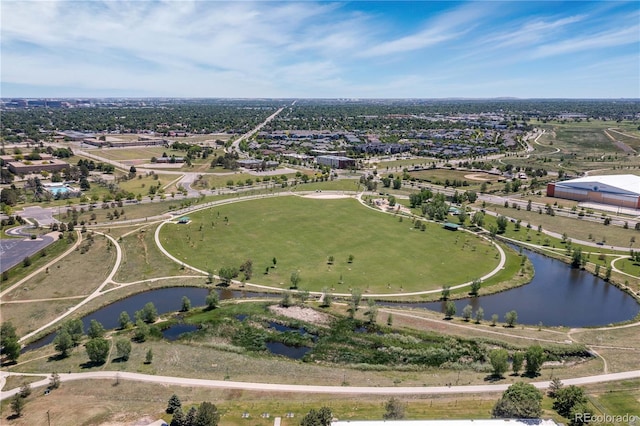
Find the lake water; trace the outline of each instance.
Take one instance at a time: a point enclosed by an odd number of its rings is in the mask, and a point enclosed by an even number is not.
[[[483,309],[485,321],[489,321],[493,314],[498,314],[500,322],[504,321],[505,313],[512,310],[517,311],[519,324],[555,326],[582,327],[602,326],[630,320],[640,313],[640,306],[633,297],[601,279],[587,272],[571,268],[565,263],[528,250],[523,249],[523,253],[529,257],[535,269],[535,275],[531,283],[501,293],[473,298],[468,298],[455,301],[458,315],[468,303],[474,308],[474,313],[480,305]],[[122,311],[127,311],[133,320],[136,311],[142,309],[146,303],[153,302],[159,314],[180,311],[182,297],[187,295],[193,306],[203,306],[210,289],[189,287],[170,287],[137,294],[102,308],[82,318],[86,331],[91,320],[96,319],[107,329],[117,328],[119,316]],[[219,291],[220,299],[265,297],[280,298],[275,294],[243,292],[224,289]],[[380,302],[380,305],[422,308],[444,312],[444,302],[413,303]],[[26,346],[23,351],[39,348],[54,341],[55,333],[51,333],[43,338]],[[274,353],[283,352],[283,348],[273,345]]]
[[[471,305],[475,312],[479,306],[483,308],[485,321],[489,320],[493,314],[499,314],[499,321],[503,322],[505,313],[512,310],[517,312],[519,324],[555,326],[582,327],[604,326],[633,319],[640,311],[640,306],[632,296],[588,272],[572,268],[565,263],[528,250],[523,249],[523,253],[531,260],[535,270],[535,276],[529,284],[496,294],[472,298],[467,298],[455,301],[458,317],[466,305]],[[388,306],[407,306],[444,312],[445,302],[413,303],[383,303]]]

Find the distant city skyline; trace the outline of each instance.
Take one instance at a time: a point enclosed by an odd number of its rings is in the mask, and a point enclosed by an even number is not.
[[[30,2],[5,0],[0,3],[0,97],[54,97],[349,98],[640,98],[640,9],[638,2],[514,1],[433,2],[429,1],[358,1],[346,3],[301,1],[262,2],[188,1],[159,2],[151,1],[34,1]]]

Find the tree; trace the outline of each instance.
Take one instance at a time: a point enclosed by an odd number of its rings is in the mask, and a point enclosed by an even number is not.
[[[523,366],[524,360],[525,357],[523,353],[519,351],[517,351],[513,353],[512,358],[512,370],[515,375],[518,375]]]
[[[70,349],[73,348],[73,341],[66,328],[62,328],[58,333],[55,338],[53,343],[56,350],[60,352],[60,356],[63,358],[67,357]]]
[[[508,312],[505,315],[505,321],[507,325],[507,327],[511,327],[512,329],[514,327],[517,321],[517,311],[513,310]]]
[[[221,267],[218,274],[221,280],[223,285],[229,285],[233,279],[237,277],[239,273],[238,269],[237,269],[233,267]]]
[[[119,320],[119,325],[121,329],[125,329],[126,328],[131,324],[131,320],[129,315],[128,312],[124,311],[120,313]]]
[[[563,383],[558,377],[552,379],[549,385],[548,392],[547,392],[549,397],[554,398],[555,398],[557,392],[563,387]]]
[[[211,290],[205,299],[205,302],[207,306],[207,310],[211,310],[216,308],[218,306],[219,302],[219,296],[216,290]]]
[[[299,284],[301,281],[301,279],[299,271],[298,272],[297,270],[292,272],[290,278],[291,284],[291,288],[296,289],[297,289]]]
[[[472,316],[473,312],[473,307],[470,305],[466,305],[463,309],[462,314],[462,318],[466,321],[468,322]]]
[[[489,357],[492,368],[492,372],[493,376],[498,377],[502,377],[508,368],[508,352],[504,349],[496,349],[489,352]]]
[[[146,354],[145,359],[145,363],[147,364],[151,364],[153,359],[153,353],[151,348],[149,348]]]
[[[135,329],[133,338],[135,341],[140,343],[146,341],[147,337],[149,336],[150,330],[149,326],[143,321],[139,318],[136,322],[136,327]]]
[[[250,280],[252,276],[253,268],[253,263],[251,259],[247,259],[240,267],[240,271],[244,273],[245,279],[246,280]]]
[[[176,394],[174,394],[169,398],[168,403],[168,405],[165,411],[169,414],[173,414],[177,409],[182,407],[181,402],[179,398]]]
[[[11,403],[11,408],[13,412],[14,412],[16,417],[21,417],[26,401],[19,395],[21,394],[17,394],[12,398]]]
[[[473,215],[472,222],[479,227],[482,227],[484,223],[484,219],[485,215],[480,210]]]
[[[327,288],[323,288],[323,294],[322,294],[320,307],[326,308],[330,307],[333,301],[333,295],[329,292]]]
[[[612,268],[613,267],[609,266],[606,268],[605,277],[605,281],[609,281],[611,277],[612,273]]]
[[[450,295],[450,286],[446,285],[445,284],[442,288],[441,293],[441,300],[448,300],[448,299]]]
[[[2,354],[6,355],[9,360],[13,362],[17,361],[19,357],[21,348],[18,337],[16,333],[15,328],[10,321],[9,321],[0,325],[0,349]]]
[[[300,423],[301,426],[330,426],[333,416],[331,409],[327,407],[321,407],[319,410],[311,409],[303,418]]]
[[[405,407],[403,403],[397,398],[393,397],[385,403],[385,412],[382,417],[386,420],[400,420],[404,418],[405,414]]]
[[[153,302],[147,302],[141,310],[136,312],[136,319],[140,319],[146,323],[154,323],[157,319],[158,313],[157,315],[157,310]]]
[[[49,384],[49,388],[52,389],[56,389],[60,387],[60,384],[61,382],[59,374],[55,372],[53,372],[50,378]]]
[[[103,337],[105,332],[105,329],[101,323],[94,319],[90,320],[90,325],[87,334],[90,339],[93,339]]]
[[[354,259],[355,258],[353,254],[350,254],[348,257],[348,263],[353,263]]]
[[[495,326],[499,318],[500,317],[496,314],[492,314],[491,320],[492,326]]]
[[[478,308],[476,311],[475,317],[476,321],[476,324],[480,324],[484,318],[484,311],[482,307],[478,307]]]
[[[128,361],[131,351],[131,342],[126,339],[123,338],[116,340],[116,350],[118,358],[119,358],[124,361]]]
[[[184,312],[188,312],[191,308],[191,303],[190,299],[186,296],[183,296],[182,299],[181,311]]]
[[[456,306],[454,302],[452,301],[447,301],[446,305],[445,306],[445,319],[451,319],[456,313]]]
[[[476,279],[471,283],[470,290],[470,294],[474,296],[477,296],[479,291],[480,290],[482,281],[480,279]]]
[[[88,341],[85,346],[87,354],[90,360],[95,364],[101,364],[105,362],[109,353],[110,347],[109,341],[103,338],[94,338]]]
[[[215,405],[209,402],[202,402],[199,407],[196,414],[194,421],[193,426],[217,426],[220,418],[220,413]]]
[[[19,394],[22,398],[26,398],[31,395],[32,391],[31,387],[29,383],[22,383],[24,384],[20,387]]]
[[[63,324],[63,328],[67,330],[68,333],[72,340],[73,346],[77,346],[82,338],[84,334],[84,325],[80,319],[70,319]]]
[[[557,411],[562,416],[566,418],[570,418],[571,413],[576,405],[583,405],[587,403],[587,399],[582,388],[572,385],[557,390],[555,393],[555,400],[553,404],[553,409]]]
[[[357,288],[353,288],[351,292],[351,302],[355,312],[356,311],[357,311],[359,307],[360,303],[362,299],[362,291]]]
[[[525,355],[526,362],[526,366],[525,371],[528,376],[533,377],[537,376],[539,374],[542,364],[544,361],[544,353],[543,348],[539,345],[533,345],[528,348]]]
[[[508,220],[505,216],[501,215],[496,218],[497,232],[498,234],[502,234],[506,231],[507,223],[508,225]]]
[[[287,308],[293,305],[293,303],[290,291],[286,291],[282,293],[282,297],[279,304],[282,307]]]
[[[183,425],[188,426],[194,426],[195,422],[195,418],[197,413],[197,408],[193,406],[192,406],[187,413],[185,417],[185,419]]]
[[[181,407],[179,407],[173,412],[173,416],[171,421],[170,426],[186,426],[186,419]]]
[[[274,269],[277,265],[277,261],[276,257],[273,257],[272,261]]]
[[[388,202],[390,207],[394,207],[396,204],[396,200],[395,196],[389,196],[388,198]]]
[[[502,395],[492,410],[492,416],[502,418],[513,418],[530,419],[539,418],[542,413],[541,405],[542,397],[542,393],[529,383],[519,382],[510,386]]]

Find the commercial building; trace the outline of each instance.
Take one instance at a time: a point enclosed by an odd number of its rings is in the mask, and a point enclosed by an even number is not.
[[[342,156],[330,155],[321,155],[316,158],[317,163],[321,165],[328,166],[332,168],[336,168],[340,169],[347,168],[355,166],[355,160],[351,158]]]
[[[573,200],[577,201],[598,203],[630,208],[640,209],[640,176],[626,174],[620,175],[588,176],[570,180],[548,184],[547,189],[547,195],[551,197]]]

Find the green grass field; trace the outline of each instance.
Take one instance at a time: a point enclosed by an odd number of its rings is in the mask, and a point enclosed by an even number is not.
[[[281,288],[289,288],[291,272],[298,270],[302,279],[300,288],[318,291],[324,287],[333,288],[335,292],[349,292],[351,288],[359,288],[366,292],[406,292],[438,289],[444,284],[457,284],[475,279],[491,271],[497,264],[496,249],[484,240],[463,232],[444,231],[440,225],[428,224],[426,232],[415,230],[408,218],[400,222],[397,217],[376,213],[360,205],[354,200],[315,200],[292,197],[246,202],[214,208],[189,215],[192,221],[189,225],[167,224],[161,231],[161,242],[172,254],[186,263],[202,269],[216,272],[223,267],[238,267],[247,259],[253,260],[253,276],[249,282],[270,285]],[[334,257],[333,265],[328,263],[329,255]],[[354,256],[353,263],[348,263],[349,254]],[[276,268],[272,268],[274,256],[277,260]]]

